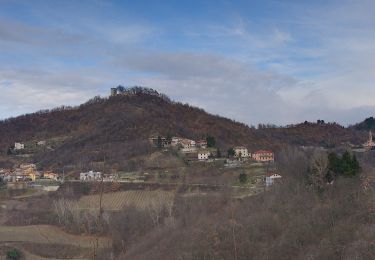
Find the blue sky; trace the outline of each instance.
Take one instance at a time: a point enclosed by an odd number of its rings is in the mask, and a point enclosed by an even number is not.
[[[0,119],[61,105],[77,105],[96,95],[108,95],[110,87],[120,84],[127,85],[142,85],[156,89],[179,101],[202,107],[209,112],[218,114],[250,124],[265,123],[286,124],[309,120],[323,119],[327,121],[337,121],[345,125],[359,121],[365,117],[373,115],[375,90],[374,86],[375,78],[375,2],[370,0],[358,1],[299,1],[295,0],[249,1],[108,1],[101,0],[81,1],[40,1],[0,0]]]

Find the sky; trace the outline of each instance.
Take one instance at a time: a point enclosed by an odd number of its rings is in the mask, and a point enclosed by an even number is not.
[[[283,125],[320,119],[331,122],[335,121],[344,125],[353,124],[375,114],[375,0],[263,0],[231,1],[227,0],[151,1],[60,0],[48,1],[0,0],[0,119],[63,105],[78,105],[97,95],[108,96],[110,88],[120,84],[126,86],[139,85],[152,88],[169,96],[174,100],[200,107],[213,114],[217,114],[251,125],[266,123]]]

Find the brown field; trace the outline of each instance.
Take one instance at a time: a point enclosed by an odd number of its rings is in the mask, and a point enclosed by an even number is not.
[[[103,194],[102,201],[102,205],[104,210],[109,210],[114,211],[119,210],[127,206],[134,206],[140,209],[146,209],[149,204],[157,200],[161,200],[166,203],[173,203],[174,199],[174,193],[171,191],[153,190],[155,191],[135,190],[130,190],[128,191],[124,191],[108,193]],[[99,208],[100,195],[88,195],[80,198],[79,203],[80,208],[85,209],[95,209]]]
[[[96,237],[88,236],[82,236],[69,234],[58,228],[54,226],[48,225],[33,225],[29,226],[0,226],[0,243],[7,242],[27,242],[49,244],[72,245],[77,246],[83,248],[90,248],[96,240]],[[109,238],[99,237],[99,247],[104,248],[111,246],[111,242]]]
[[[0,259],[3,259],[5,252],[12,248],[16,248],[21,251],[25,259],[90,259],[96,247],[96,252],[107,250],[111,250],[112,242],[109,238],[101,237],[72,235],[65,232],[57,227],[49,225],[33,225],[29,226],[0,226]]]

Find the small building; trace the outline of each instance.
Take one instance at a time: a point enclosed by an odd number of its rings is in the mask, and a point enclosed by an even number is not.
[[[37,144],[39,146],[45,146],[46,145],[46,141],[44,140],[40,140],[42,141],[38,141]]]
[[[155,147],[161,147],[159,148],[165,147],[169,147],[171,143],[168,139],[164,137],[159,136],[157,137],[150,137],[149,140],[150,144],[154,146]]]
[[[116,96],[118,93],[117,88],[111,88],[110,95],[112,96]]]
[[[239,147],[234,147],[233,149],[235,153],[235,157],[241,158],[245,158],[249,157],[249,153],[247,148],[242,146],[237,146]]]
[[[59,174],[51,172],[44,172],[43,177],[46,179],[55,180],[57,181],[59,177]]]
[[[14,145],[14,149],[17,150],[23,150],[25,147],[23,143],[16,142]]]
[[[186,139],[182,139],[181,141],[180,139],[181,151],[184,152],[188,153],[191,152],[195,152],[196,150],[196,142],[194,140]]]
[[[258,162],[274,162],[274,153],[272,151],[264,150],[260,150],[258,151],[257,151],[252,154],[252,158]]]
[[[207,148],[207,141],[205,140],[199,140],[196,142],[196,146],[200,148],[205,149]]]
[[[80,173],[80,180],[83,181],[98,181],[102,179],[102,174],[103,173],[99,172],[90,171],[85,173]]]
[[[22,163],[24,164],[20,164],[19,168],[25,171],[30,170],[36,170],[36,165],[32,163]]]
[[[200,150],[202,151],[198,151],[198,160],[208,160],[211,155],[211,153],[209,151],[205,150]]]
[[[30,171],[27,175],[30,180],[31,178],[31,181],[35,181],[38,177],[39,179],[41,175],[38,171]]]
[[[282,176],[276,173],[267,173],[266,178],[266,186],[270,186],[274,184],[277,180],[282,178]]]
[[[176,137],[172,137],[171,141],[171,145],[172,147],[176,147],[180,144],[180,140],[182,140],[182,138]]]

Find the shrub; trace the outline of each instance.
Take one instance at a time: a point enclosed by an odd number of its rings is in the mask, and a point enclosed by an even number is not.
[[[242,185],[243,184],[247,182],[248,178],[247,174],[243,173],[242,172],[239,176],[239,181]]]
[[[21,253],[20,251],[16,249],[11,249],[13,250],[9,250],[6,254],[8,259],[16,260],[21,258]]]

